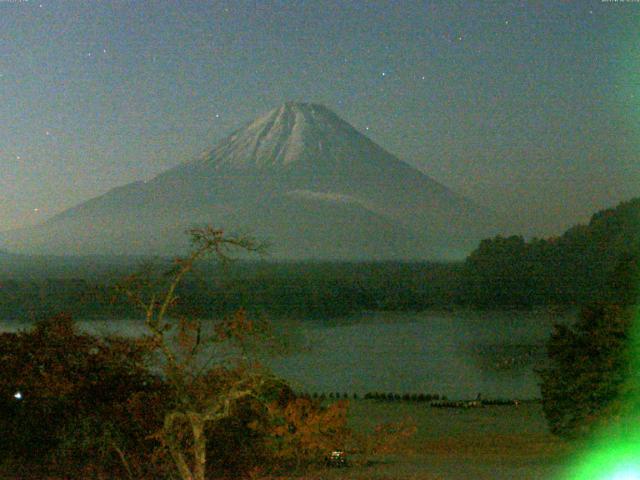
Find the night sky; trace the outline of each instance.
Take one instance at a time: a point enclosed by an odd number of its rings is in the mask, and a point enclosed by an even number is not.
[[[555,235],[594,212],[640,193],[640,2],[534,0],[526,1],[257,1],[0,1],[0,230],[34,223],[119,185],[150,177],[209,148],[240,125],[288,100],[324,103],[379,144],[452,189],[513,218],[522,234]]]

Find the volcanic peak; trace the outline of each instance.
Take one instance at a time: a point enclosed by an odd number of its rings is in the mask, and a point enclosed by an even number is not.
[[[344,137],[361,136],[354,128],[325,106],[312,103],[287,102],[242,127],[223,140],[213,149],[204,153],[198,161],[213,165],[218,169],[272,169],[287,168],[297,163],[316,159],[327,154],[323,149],[330,144],[338,146],[350,141]]]

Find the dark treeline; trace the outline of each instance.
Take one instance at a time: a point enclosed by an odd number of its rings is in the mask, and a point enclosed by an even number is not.
[[[365,310],[380,310],[411,311],[452,304],[461,264],[400,263],[394,262],[372,263],[325,263],[250,264],[238,265],[215,280],[216,271],[203,271],[201,277],[209,281],[193,282],[185,288],[184,295],[190,295],[188,304],[210,311],[226,312],[241,308],[278,315],[329,316],[343,315]],[[210,295],[202,295],[206,288]]]
[[[446,395],[434,394],[416,393],[372,392],[367,392],[361,397],[356,393],[351,394],[344,392],[317,393],[301,392],[295,393],[299,398],[310,399],[323,401],[328,400],[351,400],[373,400],[383,402],[402,402],[427,403],[430,407],[449,408],[463,408],[485,406],[516,406],[522,401],[515,399],[500,398],[484,399],[479,395],[475,400],[449,400]]]
[[[460,276],[459,297],[464,303],[478,306],[511,305],[524,307],[547,304],[565,305],[570,304],[577,305],[595,301],[622,303],[634,303],[638,295],[638,268],[640,264],[640,198],[619,204],[616,208],[604,210],[594,214],[588,224],[573,227],[560,236],[547,239],[534,239],[528,242],[518,236],[500,237],[482,241],[479,247],[467,258]]]
[[[274,263],[266,262],[237,262],[225,267],[210,265],[200,267],[195,278],[184,284],[179,291],[181,307],[198,316],[225,315],[242,307],[253,313],[262,313],[277,316],[290,316],[321,317],[343,315],[366,310],[389,310],[410,311],[453,304],[461,264],[400,263],[396,262],[368,263],[332,263],[328,262]],[[128,272],[124,267],[110,271],[89,268],[91,275],[82,275],[81,270],[67,269],[63,278],[47,278],[47,270],[31,271],[26,275],[0,276],[0,318],[38,318],[51,312],[63,310],[72,313],[78,318],[95,315],[125,316],[134,313],[123,301],[114,302],[113,286],[127,274],[139,269],[140,264],[130,263]],[[160,271],[168,268],[169,263],[159,260],[154,263]]]
[[[631,303],[637,296],[637,275],[640,255],[640,198],[594,214],[588,225],[575,226],[559,237],[527,241],[521,236],[499,237],[482,241],[478,248],[463,262],[446,264],[397,262],[359,263],[337,262],[237,262],[225,267],[206,265],[200,267],[197,278],[183,285],[180,292],[181,304],[191,314],[200,316],[225,315],[242,307],[251,312],[279,316],[323,317],[344,315],[367,310],[413,311],[460,306],[479,308],[527,308],[544,305],[578,305],[595,300]],[[88,257],[79,258],[49,257],[23,257],[0,254],[0,319],[37,319],[57,311],[71,312],[78,318],[95,315],[125,316],[132,314],[124,302],[113,302],[113,285],[126,275],[138,270],[143,262],[154,264],[159,272],[171,267],[167,259]]]
[[[438,394],[410,393],[403,393],[403,394],[391,392],[387,393],[383,392],[366,392],[361,399],[368,400],[397,401],[407,401],[420,402],[438,400],[446,400],[447,396],[442,396]],[[323,392],[320,393],[316,392],[312,393],[306,392],[298,392],[295,394],[301,398],[325,400],[328,399],[350,399],[357,400],[361,397],[356,393],[351,394],[346,392],[331,392],[327,393]]]

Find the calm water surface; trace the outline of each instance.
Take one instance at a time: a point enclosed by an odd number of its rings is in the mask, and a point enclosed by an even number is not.
[[[296,322],[272,321],[294,338],[297,352],[282,358],[272,358],[265,361],[275,372],[289,380],[296,389],[312,392],[342,392],[362,394],[371,391],[406,393],[436,393],[453,398],[474,398],[480,392],[486,397],[531,398],[539,397],[538,379],[533,369],[544,360],[544,343],[550,332],[554,321],[567,321],[567,316],[556,316],[546,312],[496,312],[416,313],[376,312],[343,318]],[[129,335],[139,335],[145,332],[142,320],[92,320],[79,322],[81,329],[94,334],[119,333]],[[3,330],[15,330],[17,325],[3,325]]]
[[[484,397],[539,398],[538,379],[533,369],[544,361],[544,343],[551,331],[553,320],[567,321],[541,312],[478,312],[449,314],[424,312],[420,313],[375,313],[329,322],[306,324],[303,328],[310,350],[272,362],[272,367],[303,390],[323,392],[356,392],[360,394],[369,391],[408,393],[437,393],[446,395],[450,398],[474,398],[480,392]]]

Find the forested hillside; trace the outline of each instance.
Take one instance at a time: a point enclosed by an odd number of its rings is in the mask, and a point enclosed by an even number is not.
[[[594,214],[588,224],[573,227],[558,237],[525,241],[521,236],[499,237],[482,241],[478,248],[466,260],[463,268],[459,301],[476,305],[508,305],[529,306],[543,304],[579,304],[589,301],[598,300],[628,303],[635,301],[637,290],[637,275],[640,256],[640,197],[620,204],[615,208],[603,210]]]
[[[320,317],[345,315],[365,310],[415,311],[431,308],[449,308],[455,305],[476,308],[526,308],[547,305],[577,305],[596,300],[630,303],[636,298],[638,279],[636,274],[640,261],[640,199],[635,199],[593,215],[588,225],[577,225],[558,237],[527,241],[521,236],[500,236],[482,241],[463,263],[359,262],[240,262],[224,267],[203,264],[196,279],[182,285],[180,295],[184,305],[197,315],[215,315],[228,313],[242,307],[254,313],[265,313],[277,316]],[[121,303],[113,304],[111,286],[146,263],[154,263],[160,272],[171,267],[169,259],[136,257],[33,257],[8,255],[0,259],[0,319],[39,318],[51,312],[66,311],[78,318],[97,315],[124,316],[131,314]]]
[[[196,276],[180,288],[181,305],[192,314],[206,316],[228,314],[242,307],[255,314],[262,313],[278,316],[317,317],[338,316],[368,310],[414,311],[453,304],[461,264],[388,263],[351,263],[309,262],[283,263],[261,262],[237,262],[226,267],[203,265]],[[0,319],[41,319],[49,312],[68,312],[79,318],[106,315],[113,317],[125,317],[134,313],[122,302],[113,303],[113,286],[128,274],[140,269],[140,262],[132,259],[127,263],[122,259],[110,268],[86,258],[70,261],[66,268],[60,263],[53,274],[37,266],[35,260],[24,265],[15,264],[11,274],[0,271]],[[172,263],[156,258],[156,269],[161,272],[170,268]]]

